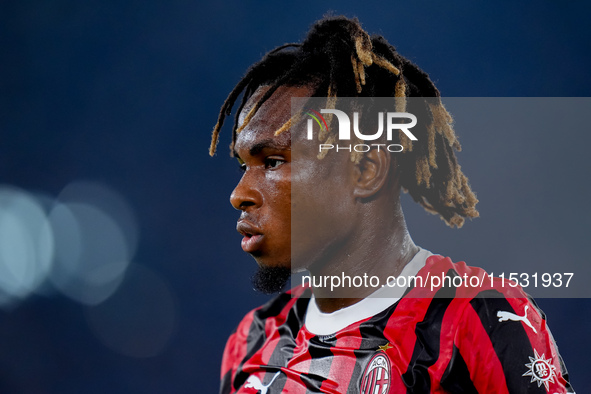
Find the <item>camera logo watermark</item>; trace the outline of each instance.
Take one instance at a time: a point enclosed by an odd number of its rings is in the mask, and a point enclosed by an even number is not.
[[[359,112],[353,112],[353,123],[351,128],[351,121],[349,115],[343,111],[336,109],[321,109],[320,112],[307,108],[305,114],[311,117],[307,122],[307,140],[314,140],[314,121],[318,125],[321,131],[328,130],[328,125],[322,114],[331,114],[335,116],[338,122],[338,141],[351,141],[351,130],[353,130],[354,136],[361,141],[374,141],[380,139],[386,132],[386,138],[389,142],[393,140],[394,130],[399,130],[412,141],[417,141],[416,136],[409,130],[417,124],[417,119],[415,115],[407,112],[378,112],[377,116],[378,122],[377,131],[372,134],[365,134],[360,130],[359,123]],[[368,152],[373,146],[379,150],[382,147],[391,152],[399,152],[403,151],[403,146],[399,144],[366,144],[344,145],[323,143],[319,145],[319,152],[326,150],[336,149],[336,151],[343,150],[362,152]]]

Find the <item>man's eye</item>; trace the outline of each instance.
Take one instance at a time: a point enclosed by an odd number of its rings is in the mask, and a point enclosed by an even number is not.
[[[265,167],[268,168],[275,168],[279,166],[285,162],[285,161],[280,159],[274,158],[266,158],[265,161]]]

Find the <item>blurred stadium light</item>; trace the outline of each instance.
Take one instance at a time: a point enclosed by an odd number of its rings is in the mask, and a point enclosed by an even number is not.
[[[47,280],[61,293],[82,304],[96,305],[104,301],[117,290],[134,255],[138,238],[138,227],[132,210],[123,197],[107,186],[95,182],[79,181],[67,185],[56,199],[46,208],[42,198],[10,185],[0,185],[0,307],[7,308],[14,307],[18,301],[23,300]]]

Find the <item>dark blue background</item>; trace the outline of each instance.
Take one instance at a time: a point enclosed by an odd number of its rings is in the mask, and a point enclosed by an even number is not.
[[[227,199],[239,175],[236,163],[226,158],[229,130],[225,129],[217,158],[207,156],[211,132],[221,103],[248,66],[277,45],[301,39],[310,24],[330,9],[359,18],[370,33],[381,33],[405,55],[427,70],[445,96],[588,96],[591,90],[588,15],[591,8],[583,2],[492,2],[376,1],[300,2],[242,1],[199,2],[179,1],[39,1],[0,2],[0,182],[56,196],[67,183],[80,178],[101,181],[122,193],[134,208],[141,227],[140,243],[134,261],[156,271],[169,285],[175,297],[177,316],[176,330],[166,349],[156,357],[138,359],[120,355],[103,346],[88,327],[84,307],[60,295],[32,296],[11,311],[0,311],[0,391],[12,393],[108,393],[217,392],[221,354],[225,340],[244,313],[267,299],[252,292],[248,279],[255,263],[242,253],[234,228],[236,216]],[[514,239],[510,231],[525,219],[532,229],[549,228],[560,233],[571,231],[585,242],[590,230],[570,225],[589,218],[588,195],[587,128],[543,137],[541,151],[562,152],[562,156],[549,155],[532,172],[538,176],[536,181],[557,193],[538,215],[522,218],[518,213],[530,203],[520,201],[506,210],[490,213],[459,231],[447,229],[437,218],[419,213],[411,232],[420,245],[478,265],[469,257],[485,252],[468,234],[499,238],[505,257],[523,247],[535,248],[537,237],[532,234],[526,247],[504,239]],[[588,300],[540,299],[577,389],[585,391],[591,321]],[[532,185],[526,182],[486,184],[498,171],[513,172],[500,151],[494,162],[478,163],[479,154],[474,150],[463,165],[486,209],[487,192],[518,195]],[[561,172],[576,171],[580,184],[552,188]],[[581,250],[587,245],[569,237],[559,245],[566,250]],[[460,135],[466,152],[480,142],[477,132],[469,136]],[[495,226],[479,233],[478,223],[497,218]],[[558,223],[543,213],[567,209]],[[582,250],[578,256],[582,265],[590,262]],[[539,198],[544,199],[546,189],[541,188]]]

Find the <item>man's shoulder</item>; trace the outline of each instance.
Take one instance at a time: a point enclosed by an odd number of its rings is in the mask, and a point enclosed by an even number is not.
[[[530,298],[518,284],[506,278],[496,277],[481,267],[469,265],[464,261],[453,262],[451,258],[440,255],[432,255],[426,259],[425,266],[417,273],[417,277],[422,277],[422,288],[417,292],[426,297],[436,297],[441,296],[466,299],[479,298]]]

